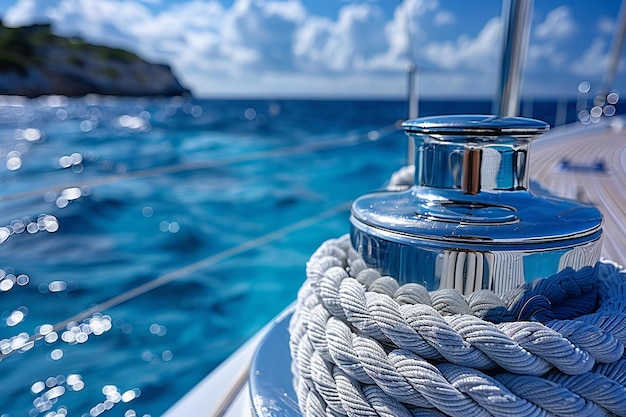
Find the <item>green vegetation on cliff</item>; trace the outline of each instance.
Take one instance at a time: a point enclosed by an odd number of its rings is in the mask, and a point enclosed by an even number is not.
[[[26,74],[29,64],[33,59],[35,48],[35,41],[29,36],[24,36],[20,28],[8,28],[3,25],[0,28],[0,72],[16,71],[22,75]]]
[[[78,37],[67,38],[55,35],[50,25],[45,24],[14,28],[4,26],[0,20],[0,94],[15,94],[33,96],[48,94],[82,95],[90,93],[125,95],[175,95],[189,92],[179,84],[168,66],[148,63],[134,53],[121,49],[91,44]],[[15,76],[22,86],[15,86]]]

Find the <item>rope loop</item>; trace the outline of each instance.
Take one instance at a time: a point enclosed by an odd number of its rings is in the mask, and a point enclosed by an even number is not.
[[[430,292],[415,282],[401,285],[394,279],[368,267],[346,236],[324,242],[306,264],[307,279],[299,291],[296,308],[290,323],[290,347],[295,389],[303,416],[589,416],[626,415],[626,272],[617,264],[603,260],[594,267],[586,267],[576,271],[568,268],[551,277],[523,284],[500,297],[485,289],[465,296],[454,290],[446,289]]]

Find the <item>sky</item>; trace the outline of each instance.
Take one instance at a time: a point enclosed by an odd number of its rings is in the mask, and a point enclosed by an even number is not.
[[[149,61],[169,64],[180,81],[198,97],[304,97],[397,98],[406,96],[407,69],[412,62],[418,66],[418,93],[424,98],[493,97],[496,91],[501,43],[502,1],[496,0],[201,0],[3,0],[0,5],[0,15],[6,26],[21,26],[36,23],[50,23],[57,35],[78,36],[90,42],[131,50]],[[593,91],[599,90],[606,68],[620,5],[620,0],[591,1],[587,0],[536,0],[534,4],[531,32],[522,93],[523,97],[574,97],[582,80],[589,82]],[[623,49],[614,89],[626,91],[626,54]]]

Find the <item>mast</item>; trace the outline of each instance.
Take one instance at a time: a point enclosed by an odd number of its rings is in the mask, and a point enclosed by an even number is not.
[[[417,92],[417,59],[416,59],[412,33],[414,32],[412,29],[412,22],[410,18],[411,13],[405,14],[406,22],[406,31],[408,52],[408,56],[410,63],[407,70],[408,80],[407,78],[408,121],[417,118],[419,113],[418,106],[419,100]],[[407,159],[407,166],[413,166],[415,159],[415,151],[414,140],[410,137],[408,138]]]
[[[500,65],[499,83],[493,106],[493,113],[504,117],[519,116],[520,98],[522,83],[522,74],[529,41],[530,27],[533,5],[533,0],[507,0],[503,5],[502,17],[503,25],[503,47]]]

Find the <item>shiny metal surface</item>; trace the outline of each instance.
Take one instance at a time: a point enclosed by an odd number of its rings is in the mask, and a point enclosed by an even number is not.
[[[416,166],[415,185],[448,189],[460,189],[470,194],[477,194],[481,189],[492,190],[523,190],[528,188],[528,177],[527,166],[529,145],[533,138],[549,129],[547,124],[538,120],[519,118],[499,118],[495,116],[477,115],[466,116],[437,116],[411,120],[404,123],[403,127],[416,144]]]
[[[288,327],[293,312],[292,308],[283,313],[271,323],[267,333],[261,342],[252,361],[249,376],[249,387],[254,417],[300,417],[301,415],[295,392],[292,385],[291,360],[289,348],[289,336]]]
[[[531,24],[533,5],[533,0],[509,0],[504,2],[502,14],[503,28],[503,46],[500,64],[500,77],[497,92],[495,96],[493,112],[503,117],[519,115],[520,96],[522,87],[522,75],[527,53]]]
[[[406,191],[372,193],[361,197],[353,203],[351,219],[353,244],[369,265],[397,278],[402,282],[417,282],[432,290],[445,287],[470,292],[483,288],[500,292],[517,284],[553,274],[568,266],[577,268],[597,262],[601,248],[602,216],[594,206],[529,191],[528,152],[531,141],[548,129],[548,125],[537,120],[476,115],[422,118],[406,122],[403,127],[416,142],[415,185]]]
[[[437,135],[447,135],[452,136],[448,140],[464,143],[470,143],[474,141],[494,141],[489,136],[501,136],[505,134],[516,136],[519,141],[523,141],[527,134],[530,139],[549,130],[549,125],[543,121],[519,117],[501,117],[493,115],[445,115],[425,117],[406,121],[401,125],[408,134],[415,133]]]

